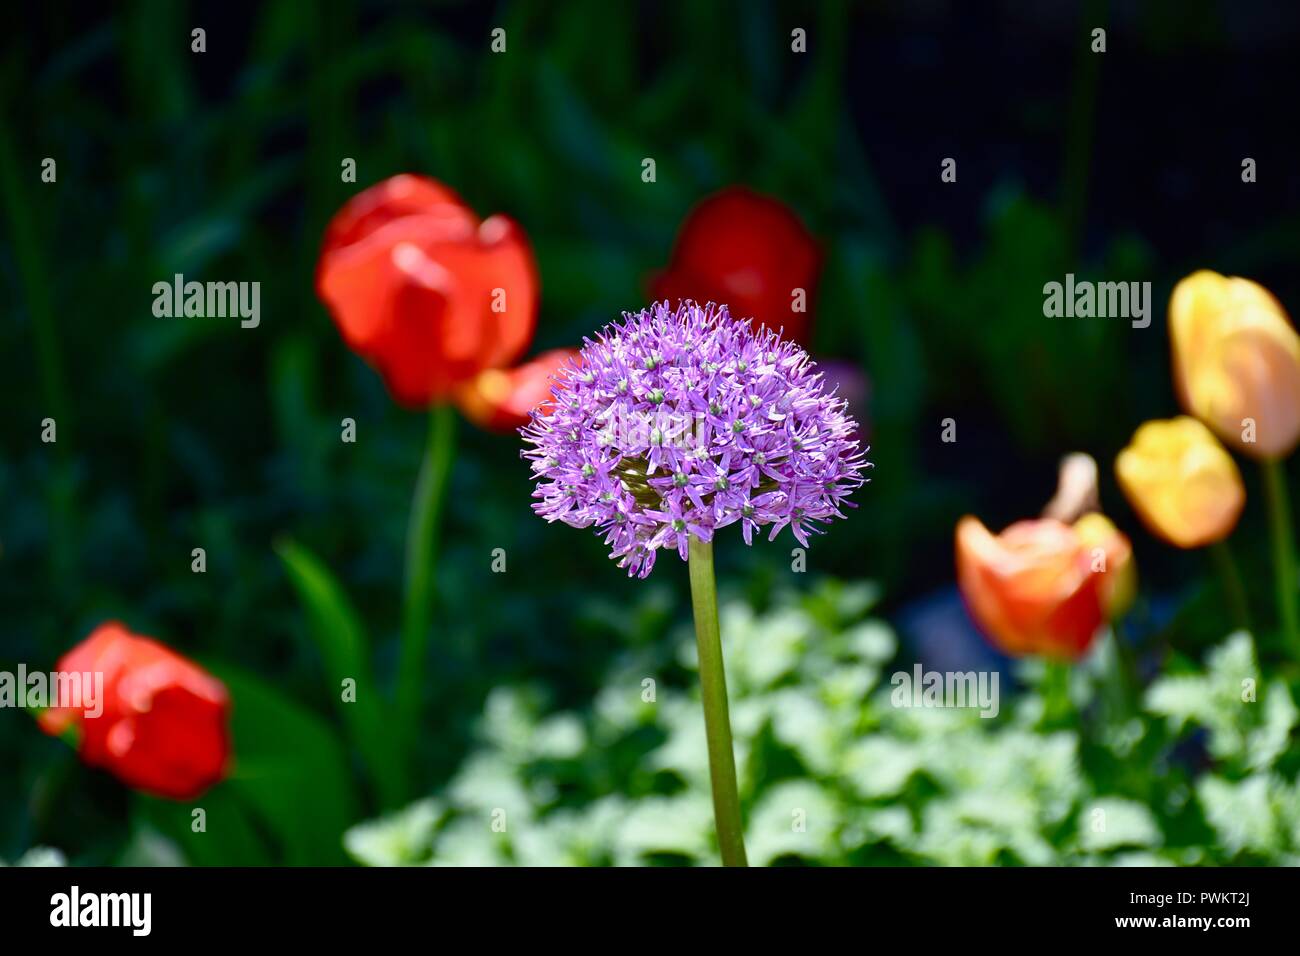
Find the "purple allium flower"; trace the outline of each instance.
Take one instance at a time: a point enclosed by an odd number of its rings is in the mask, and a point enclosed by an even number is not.
[[[756,529],[770,525],[769,541],[787,524],[800,543],[808,545],[808,532],[842,514],[847,496],[866,481],[860,472],[868,466],[853,436],[857,427],[834,390],[828,390],[806,351],[765,328],[752,332],[748,322],[731,319],[726,306],[698,305],[687,299],[674,311],[665,301],[611,324],[593,339],[585,339],[579,363],[564,366],[554,375],[553,404],[533,412],[531,422],[521,430],[536,481],[534,510],[545,519],[603,531],[613,559],[631,575],[648,576],[660,547],[675,548],[685,561],[690,534],[709,542],[716,530],[739,521],[747,545]]]

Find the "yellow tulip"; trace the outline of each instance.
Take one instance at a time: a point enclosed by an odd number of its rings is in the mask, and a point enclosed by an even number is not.
[[[1172,419],[1146,422],[1136,431],[1129,445],[1119,453],[1115,464],[1118,482],[1136,512],[1153,532],[1180,548],[1196,548],[1222,540],[1234,529],[1246,501],[1241,475],[1231,456],[1205,425],[1193,418],[1182,416]]]
[[[1175,288],[1168,309],[1175,382],[1184,408],[1210,426],[1225,442],[1253,457],[1270,460],[1287,456],[1300,439],[1300,338],[1279,302],[1260,284],[1202,269],[1182,280]]]

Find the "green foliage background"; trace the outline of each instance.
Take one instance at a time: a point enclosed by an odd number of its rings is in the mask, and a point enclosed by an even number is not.
[[[739,181],[789,202],[824,242],[828,261],[817,299],[815,353],[857,361],[869,378],[873,478],[856,511],[810,551],[811,574],[792,574],[787,543],[718,548],[752,853],[762,863],[1294,862],[1298,842],[1292,708],[1269,620],[1256,638],[1234,637],[1197,556],[1174,556],[1138,532],[1108,478],[1102,496],[1134,536],[1147,591],[1136,615],[1149,677],[1163,670],[1140,712],[1112,715],[1084,673],[1069,708],[1025,673],[1025,692],[996,721],[888,708],[886,673],[913,660],[886,622],[916,598],[951,583],[951,528],[968,511],[997,524],[1036,512],[1050,492],[1059,454],[1085,448],[1107,464],[1143,417],[1171,414],[1161,306],[1176,278],[1200,264],[1261,277],[1296,311],[1294,194],[1259,189],[1251,231],[1195,232],[1213,210],[1180,209],[1162,229],[1196,236],[1173,253],[1115,210],[1088,171],[1104,155],[1091,130],[1136,89],[1109,87],[1079,49],[1100,4],[1068,10],[1034,63],[1053,72],[1043,92],[1004,65],[982,91],[1014,102],[1016,127],[984,130],[981,144],[1026,141],[1049,150],[985,176],[963,173],[954,215],[899,218],[938,186],[938,153],[923,151],[886,179],[877,168],[907,144],[905,123],[883,133],[869,121],[929,107],[915,91],[862,78],[873,36],[896,48],[935,29],[893,4],[563,4],[264,3],[234,8],[140,0],[84,17],[49,5],[5,38],[0,68],[0,362],[5,398],[0,427],[0,668],[47,666],[103,619],[117,618],[206,662],[233,689],[238,769],[204,799],[209,833],[191,833],[189,808],[132,795],[11,710],[0,715],[0,858],[51,845],[76,863],[675,862],[712,860],[698,714],[681,635],[689,614],[684,567],[666,559],[646,583],[624,580],[593,536],[535,520],[517,440],[461,427],[439,569],[434,630],[414,780],[394,779],[385,703],[370,696],[354,712],[335,704],[340,673],[393,684],[405,520],[426,422],[393,406],[377,377],[345,349],[311,291],[322,226],[356,189],[398,172],[421,171],[451,184],[481,213],[505,211],[524,225],[537,253],[544,291],[535,350],[571,344],[644,299],[686,211],[708,192]],[[1149,3],[1140,17],[1114,21],[1112,62],[1198,56],[1233,65],[1253,54],[1187,24],[1224,21],[1215,3]],[[1041,284],[1066,273],[1154,279],[1156,323],[1141,339],[1120,323],[1044,322]],[[262,327],[245,331],[226,319],[158,320],[150,312],[152,283],[176,274],[262,282]],[[1240,555],[1265,610],[1269,576],[1257,507],[1244,518]],[[1202,105],[1174,104],[1172,154],[1196,151]],[[1250,671],[1262,689],[1249,721],[1216,690]],[[495,836],[476,814],[506,806],[510,836]],[[808,56],[787,54],[792,24],[809,29]],[[487,31],[505,27],[509,53],[489,56]],[[1100,806],[1113,823],[1100,840],[1084,822]],[[959,445],[941,445],[939,420],[959,419]],[[38,182],[42,157],[58,157],[58,185]],[[189,53],[191,26],[206,26],[208,54]],[[805,834],[784,827],[793,806],[809,811]],[[340,182],[341,158],[357,159],[358,185]],[[344,416],[359,423],[355,446],[337,440]],[[43,418],[58,420],[57,445],[38,441]],[[639,703],[647,676],[661,688],[654,709]],[[190,573],[191,548],[207,549],[207,574]],[[642,157],[656,158],[657,183],[640,181]],[[495,547],[507,549],[508,573],[490,572]]]

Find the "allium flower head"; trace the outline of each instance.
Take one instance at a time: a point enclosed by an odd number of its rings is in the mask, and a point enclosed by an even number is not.
[[[841,516],[848,495],[867,480],[860,473],[866,468],[844,400],[827,388],[806,351],[775,333],[731,318],[726,307],[687,301],[674,310],[663,302],[608,326],[594,339],[585,339],[580,358],[555,374],[554,401],[521,430],[537,481],[535,511],[548,520],[601,530],[619,566],[642,578],[650,574],[659,547],[674,548],[686,560],[690,535],[710,542],[716,530],[740,521],[747,545],[757,528],[770,527],[769,541],[786,525],[804,546],[816,525]]]

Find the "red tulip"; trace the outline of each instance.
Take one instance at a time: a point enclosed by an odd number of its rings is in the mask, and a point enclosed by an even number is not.
[[[128,785],[154,795],[179,800],[192,800],[224,777],[230,758],[229,699],[225,686],[198,666],[150,638],[134,635],[119,623],[101,624],[89,637],[63,656],[55,667],[58,673],[102,674],[102,691],[95,717],[83,707],[54,707],[42,713],[38,722],[45,732],[58,736],[72,728],[79,730],[79,753],[85,763],[108,770]]]
[[[510,364],[527,348],[535,326],[540,284],[531,250],[522,229],[506,216],[494,215],[482,222],[451,190],[429,178],[399,174],[356,195],[336,214],[327,228],[316,276],[317,291],[350,347],[377,368],[394,398],[405,406],[420,407],[444,399],[483,370]]]
[[[550,350],[519,366],[507,370],[493,369],[482,372],[457,393],[457,402],[468,417],[482,427],[495,431],[510,432],[528,423],[530,411],[539,407],[543,414],[549,414],[554,374],[571,362],[579,363],[580,353],[572,348]]]
[[[786,337],[807,345],[811,312],[822,259],[818,244],[793,211],[777,200],[741,187],[731,187],[704,200],[692,210],[682,225],[668,269],[652,281],[652,293],[656,299],[692,299],[726,304],[734,318],[751,318],[775,330],[784,329]]]

